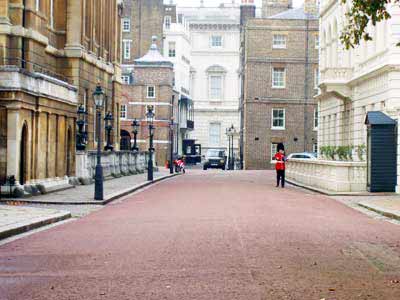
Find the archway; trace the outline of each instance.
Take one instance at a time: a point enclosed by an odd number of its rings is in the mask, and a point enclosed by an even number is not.
[[[121,138],[120,143],[120,149],[126,151],[132,150],[131,149],[131,137],[128,131],[124,130],[121,130],[120,134]]]
[[[27,177],[26,179],[27,167],[27,142],[28,138],[27,133],[27,125],[26,122],[23,126],[21,134],[20,149],[19,171],[19,182],[21,185],[25,184]]]

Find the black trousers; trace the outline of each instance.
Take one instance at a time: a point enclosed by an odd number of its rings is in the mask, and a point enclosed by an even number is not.
[[[281,182],[281,186],[284,187],[285,185],[285,170],[278,170],[276,171],[277,173],[277,185],[278,187]]]

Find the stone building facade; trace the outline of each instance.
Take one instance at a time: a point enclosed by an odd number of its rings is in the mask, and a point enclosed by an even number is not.
[[[170,135],[170,121],[177,109],[178,101],[178,94],[174,92],[173,85],[173,64],[161,55],[157,47],[155,36],[153,42],[147,54],[140,58],[135,60],[133,75],[135,79],[134,83],[129,85],[124,85],[124,96],[122,102],[125,110],[121,117],[121,130],[131,138],[131,143],[133,143],[133,137],[130,133],[132,130],[131,124],[134,119],[138,120],[140,124],[137,141],[140,152],[149,150],[149,134],[148,125],[146,121],[146,114],[149,106],[153,106],[155,115],[154,122],[154,135],[155,161],[157,165],[164,166],[169,157],[171,144]]]
[[[399,92],[400,78],[400,49],[397,45],[400,33],[400,9],[398,5],[388,4],[388,11],[392,17],[388,20],[382,21],[368,29],[373,40],[368,42],[362,41],[360,45],[350,50],[346,50],[339,40],[342,30],[346,23],[346,13],[350,11],[353,1],[347,1],[344,5],[341,1],[333,0],[325,0],[320,3],[320,18],[321,46],[320,65],[321,73],[320,92],[317,98],[319,105],[319,118],[318,139],[321,147],[319,158],[315,163],[297,162],[291,173],[291,177],[298,182],[311,186],[337,192],[366,192],[368,183],[367,178],[370,170],[368,152],[368,136],[365,122],[368,112],[382,112],[398,122],[400,118]],[[346,151],[350,151],[345,160],[337,156],[333,159],[321,150],[327,147],[337,149],[347,147]],[[397,186],[396,191],[400,193],[400,135],[398,135],[397,148]]]
[[[79,104],[85,105],[88,115],[88,150],[95,147],[92,91],[98,81],[106,91],[107,98],[105,110],[117,115],[120,92],[120,56],[119,35],[120,29],[119,0],[71,0],[67,1],[43,0],[0,0],[0,7],[0,141],[0,181],[4,182],[5,177],[14,175],[20,184],[30,184],[53,181],[75,174],[75,156],[76,112]],[[118,118],[115,118],[113,140],[118,148]]]
[[[291,1],[264,1],[263,18],[255,18],[255,10],[253,2],[244,0],[242,4],[242,17],[242,48],[241,75],[243,92],[240,106],[242,119],[242,160],[244,169],[269,169],[273,167],[272,158],[278,143],[284,143],[288,154],[296,152],[315,152],[317,147],[317,107],[314,98],[318,91],[318,53],[319,37],[318,18],[316,14],[316,3],[312,0],[306,0],[306,5],[301,8],[291,8]]]
[[[196,140],[196,143],[201,144],[203,155],[209,148],[228,150],[228,138],[225,130],[233,125],[239,131],[239,112],[238,108],[240,91],[239,70],[239,58],[240,36],[239,28],[240,6],[234,2],[227,4],[222,4],[218,7],[207,7],[201,3],[200,7],[177,7],[178,21],[181,16],[189,23],[190,41],[190,58],[191,68],[190,81],[191,93],[194,106],[194,130],[189,133],[189,137]],[[234,151],[236,157],[238,150],[238,140],[235,136]]]

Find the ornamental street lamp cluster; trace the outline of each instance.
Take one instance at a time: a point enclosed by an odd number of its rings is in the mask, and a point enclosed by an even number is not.
[[[87,133],[88,132],[84,131],[84,128],[87,123],[86,121],[87,113],[82,105],[80,105],[77,112],[78,119],[77,120],[77,124],[78,128],[76,146],[76,150],[80,151],[84,151],[86,149],[87,139]]]
[[[138,132],[140,125],[139,121],[135,118],[132,122],[131,127],[132,125],[133,130],[132,132],[134,136],[134,142],[133,146],[131,150],[135,152],[137,152],[139,150],[137,146],[137,138]]]
[[[155,115],[154,112],[154,107],[150,104],[147,109],[146,117],[147,125],[148,123],[149,135],[149,147],[148,172],[148,181],[153,181],[153,156],[154,150],[155,150],[153,146],[154,128],[154,123],[153,125]]]
[[[226,129],[226,134],[228,137],[228,148],[229,152],[228,165],[228,169],[230,170],[234,170],[234,135],[236,134],[236,130],[233,124],[232,123],[231,127]]]

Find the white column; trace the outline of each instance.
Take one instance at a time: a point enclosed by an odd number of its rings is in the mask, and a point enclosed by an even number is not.
[[[20,115],[18,110],[14,110],[8,109],[7,120],[7,176],[14,175],[17,180],[19,179],[19,166],[20,154],[19,156],[20,150],[20,138],[21,140],[20,133]]]

